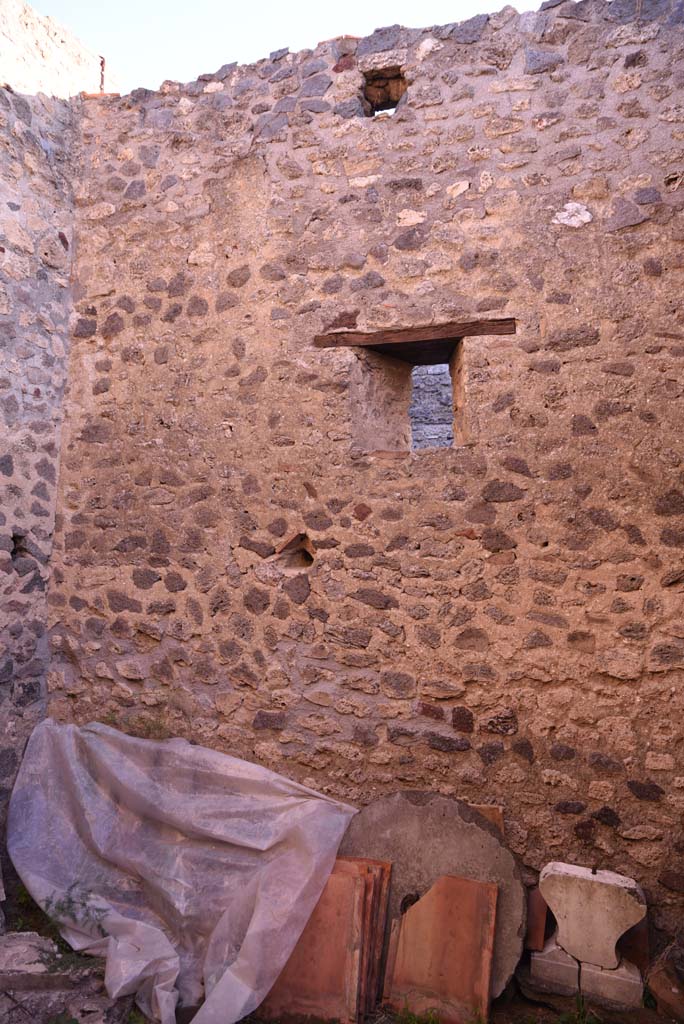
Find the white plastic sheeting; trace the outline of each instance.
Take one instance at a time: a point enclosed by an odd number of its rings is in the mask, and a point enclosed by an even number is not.
[[[194,1024],[231,1024],[254,1010],[268,993],[295,945],[321,893],[333,865],[339,843],[355,810],[253,764],[178,739],[160,742],[133,738],[98,723],[79,728],[46,720],[34,729],[11,797],[7,845],[15,867],[33,898],[58,922],[63,936],[75,949],[106,957],[105,985],[111,997],[135,992],[142,1011],[166,1024],[175,1021],[175,1004],[191,1006],[206,998]]]

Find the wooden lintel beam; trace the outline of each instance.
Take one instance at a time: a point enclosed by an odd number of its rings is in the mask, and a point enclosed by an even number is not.
[[[504,335],[516,333],[516,320],[511,318],[448,323],[423,327],[392,329],[372,332],[350,331],[340,331],[314,336],[314,346],[321,348],[364,346],[425,342],[459,338],[467,336]]]

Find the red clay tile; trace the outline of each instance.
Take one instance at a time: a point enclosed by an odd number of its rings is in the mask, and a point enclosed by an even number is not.
[[[648,975],[648,987],[657,1004],[658,1012],[663,1016],[676,1021],[684,1020],[684,986],[666,952],[655,964]]]
[[[434,1009],[442,1024],[469,1024],[477,1013],[486,1020],[489,1007],[490,980],[495,928],[497,885],[451,876],[441,876],[423,897],[410,907],[400,920],[394,964],[388,963],[392,978],[388,985],[390,1005],[398,1010],[407,1009],[417,1015]]]
[[[538,887],[528,890],[527,901],[527,929],[524,948],[539,952],[544,949],[545,935],[548,907]]]
[[[259,1015],[267,1019],[274,1019],[311,1016],[323,1020],[336,1020],[344,1024],[355,1024],[358,1018],[363,920],[366,882],[363,877],[335,870],[330,876],[322,895],[296,947],[274,986],[259,1010]]]
[[[337,859],[333,871],[359,875],[366,880],[360,992],[360,1007],[364,1013],[371,1013],[377,1006],[381,956],[383,948],[388,904],[391,863],[362,858],[352,858],[342,857]]]
[[[373,1013],[382,995],[382,961],[388,917],[391,874],[391,862],[377,862],[380,866],[381,874],[380,881],[376,891],[377,901],[375,915],[374,939],[369,988],[370,996],[366,1012]]]
[[[392,990],[401,923],[401,919],[394,919],[391,923],[391,927],[386,961],[382,1002],[391,1006],[392,994]]]
[[[365,1012],[367,1003],[368,991],[368,980],[373,929],[373,892],[376,880],[374,870],[365,860],[358,858],[338,858],[334,865],[333,872],[359,878],[364,882],[363,917],[361,955],[359,978],[359,995],[358,1004],[360,1013]]]
[[[619,939],[617,945],[617,951],[620,956],[637,966],[644,975],[648,972],[650,961],[650,953],[648,920],[645,918],[626,931]]]

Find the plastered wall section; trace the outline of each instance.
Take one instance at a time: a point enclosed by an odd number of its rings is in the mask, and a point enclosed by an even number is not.
[[[365,40],[341,39],[296,55],[282,51],[251,67],[228,66],[193,83],[85,104],[78,207],[70,382],[50,604],[52,626],[51,713],[64,720],[98,719],[146,736],[180,735],[259,762],[358,804],[398,788],[423,788],[504,805],[509,840],[532,869],[556,858],[622,870],[647,885],[657,927],[674,928],[684,889],[684,621],[684,479],[682,463],[684,77],[681,3],[583,0],[520,16],[511,8],[457,25],[418,31],[384,28]],[[345,349],[317,350],[314,335],[339,328],[376,329],[514,316],[517,334],[465,338],[458,355],[458,440],[453,448],[408,452],[410,387],[395,365]],[[401,67],[410,86],[394,117],[363,117],[363,72]],[[278,549],[299,533],[315,551],[312,557]]]

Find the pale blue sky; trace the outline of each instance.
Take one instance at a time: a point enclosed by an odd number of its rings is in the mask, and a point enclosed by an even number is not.
[[[279,0],[255,0],[243,2],[208,0],[33,0],[33,7],[61,23],[97,53],[103,55],[125,91],[141,86],[156,89],[165,78],[187,82],[228,62],[251,63],[286,45],[293,51],[315,47],[316,43],[339,35],[365,35],[382,26],[398,23],[414,28],[463,20],[477,13],[488,12],[503,7],[505,0],[361,0],[302,2]],[[542,0],[518,0],[517,10],[536,9]]]

